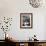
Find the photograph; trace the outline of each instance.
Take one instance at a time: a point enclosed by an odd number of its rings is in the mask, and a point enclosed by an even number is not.
[[[20,13],[20,28],[32,28],[32,22],[33,14],[31,13]]]

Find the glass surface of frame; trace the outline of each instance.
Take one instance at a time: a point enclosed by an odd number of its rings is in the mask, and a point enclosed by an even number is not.
[[[31,28],[33,27],[33,14],[31,13],[20,13],[20,28],[28,28],[26,29]]]

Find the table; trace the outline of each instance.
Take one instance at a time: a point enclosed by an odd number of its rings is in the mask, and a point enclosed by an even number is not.
[[[35,41],[23,40],[12,40],[14,41],[10,40],[7,40],[6,39],[7,43],[16,45],[17,46],[40,46],[41,45],[42,46],[42,44],[45,44],[45,46],[46,46],[46,41],[46,40],[43,40]]]

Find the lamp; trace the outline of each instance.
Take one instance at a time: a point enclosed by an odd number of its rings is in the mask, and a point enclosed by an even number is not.
[[[45,0],[29,0],[30,5],[32,5],[32,7],[37,8],[41,6],[45,3]]]

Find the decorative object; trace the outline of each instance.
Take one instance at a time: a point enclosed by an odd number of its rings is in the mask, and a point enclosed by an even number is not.
[[[33,25],[32,21],[33,23],[33,14],[31,13],[20,13],[20,28],[32,28],[32,23]]]
[[[36,8],[40,7],[43,3],[46,3],[42,0],[29,0],[30,5],[32,5],[32,7]]]
[[[35,34],[32,38],[35,40],[33,41],[40,41],[38,40],[37,39],[36,35]]]
[[[10,27],[12,22],[12,18],[6,17],[3,18],[2,28],[1,26],[2,31],[4,31],[5,35],[5,39],[6,37],[6,32],[10,30]],[[0,22],[0,24],[1,24],[1,23]]]

